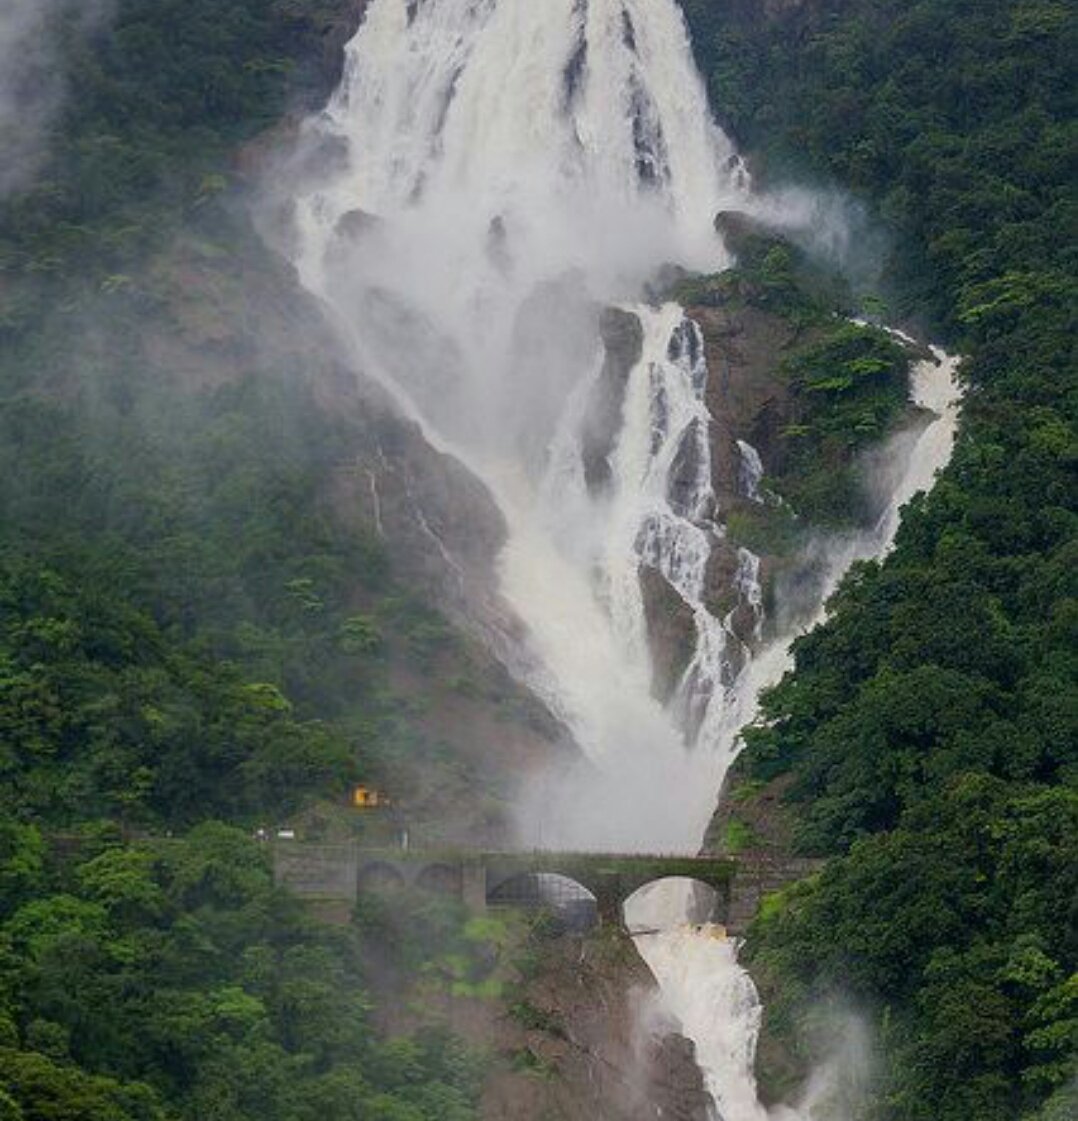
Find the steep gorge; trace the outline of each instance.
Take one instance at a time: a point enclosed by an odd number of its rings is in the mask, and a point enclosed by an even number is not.
[[[834,313],[815,307],[816,326],[803,331],[795,316],[752,306],[742,291],[707,300],[689,315],[677,303],[640,297],[671,257],[699,273],[729,264],[717,211],[749,210],[771,229],[798,229],[781,198],[753,194],[740,161],[711,122],[675,4],[523,7],[450,1],[412,8],[376,0],[352,45],[342,88],[300,139],[299,173],[279,191],[277,209],[294,193],[293,224],[276,235],[296,262],[302,282],[329,307],[354,362],[382,385],[428,441],[481,478],[506,522],[498,588],[513,614],[496,611],[486,638],[572,733],[584,757],[538,775],[521,803],[518,843],[637,850],[695,848],[702,838],[736,747],[736,732],[754,713],[760,687],[783,670],[787,637],[774,623],[765,651],[761,557],[736,541],[726,517],[768,503],[760,488],[765,470],[782,477],[782,437],[801,417],[783,375],[793,359],[823,361],[813,348],[846,348],[819,388],[843,389],[860,378],[890,372],[860,429],[883,438],[906,396],[906,376],[916,357],[920,364],[917,388],[939,383],[943,417],[932,422],[953,435],[954,361],[923,357],[864,325],[824,325]],[[810,620],[851,561],[888,547],[898,508],[950,455],[950,437],[938,442],[924,479],[906,463],[868,530],[828,549],[803,616]],[[728,1009],[751,1055],[753,1008]],[[731,1109],[722,1070],[707,1069],[711,1094]],[[746,1110],[755,1097],[749,1070],[735,1096]],[[725,963],[702,956],[718,972],[742,977],[731,955]],[[857,445],[827,467],[846,472]]]

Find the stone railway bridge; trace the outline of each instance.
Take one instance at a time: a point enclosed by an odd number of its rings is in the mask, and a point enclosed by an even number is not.
[[[361,892],[409,887],[456,895],[475,911],[502,906],[537,907],[591,897],[600,921],[622,923],[622,904],[643,886],[669,877],[687,878],[712,889],[704,895],[710,913],[697,915],[698,921],[722,922],[732,934],[743,934],[764,896],[818,869],[819,861],[791,859],[776,860],[760,856],[737,857],[596,854],[549,852],[476,852],[366,848],[357,843],[329,844],[279,840],[272,846],[275,880],[331,916],[346,920]],[[536,888],[541,880],[544,890],[541,899]]]

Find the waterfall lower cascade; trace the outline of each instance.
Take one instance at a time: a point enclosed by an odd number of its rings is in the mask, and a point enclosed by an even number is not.
[[[850,1116],[843,1103],[851,1093],[856,1102],[857,1082],[868,1066],[854,1030],[834,1042],[828,1062],[814,1072],[799,1106],[765,1109],[758,1101],[753,1065],[763,1011],[753,981],[737,960],[737,940],[729,938],[721,925],[696,921],[694,891],[700,886],[684,880],[664,880],[638,893],[626,904],[625,917],[639,951],[658,982],[665,1006],[696,1046],[696,1057],[715,1105],[717,1121],[845,1121]],[[956,436],[961,392],[956,376],[958,359],[934,348],[932,360],[917,363],[911,375],[911,401],[932,416],[906,453],[902,472],[893,481],[887,506],[873,531],[836,539],[826,551],[829,569],[823,595],[828,596],[854,561],[882,556],[890,550],[897,532],[901,507],[917,494],[930,488],[937,472],[949,462]],[[778,681],[791,664],[789,635],[758,655],[738,680],[734,722],[752,720],[760,691]],[[822,605],[815,621],[823,620]]]
[[[852,1121],[853,1107],[859,1100],[870,1066],[862,1032],[853,1020],[837,1029],[829,1057],[812,1075],[797,1106],[781,1105],[768,1109],[759,1102],[753,1067],[762,1011],[757,991],[747,972],[737,962],[737,942],[728,938],[720,925],[695,922],[700,885],[686,879],[668,879],[643,889],[626,904],[626,919],[641,954],[657,980],[662,998],[661,1014],[673,1015],[683,1035],[693,1040],[705,1087],[713,1101],[715,1121]]]
[[[731,143],[713,123],[676,0],[372,0],[348,49],[342,86],[303,135],[312,172],[294,204],[293,256],[302,282],[325,302],[363,372],[379,380],[436,447],[453,453],[484,481],[505,515],[509,538],[500,561],[501,592],[527,628],[530,683],[571,729],[585,756],[579,768],[538,781],[521,808],[521,843],[562,848],[689,852],[697,850],[734,751],[737,731],[753,714],[756,695],[786,664],[782,646],[752,656],[732,619],[707,604],[707,565],[724,534],[712,485],[706,363],[700,331],[677,305],[640,302],[650,280],[666,264],[713,272],[730,262],[712,221],[722,209],[773,213],[774,205],[754,194]],[[709,1065],[735,1049],[750,1081],[756,1007],[732,946],[674,924],[668,957],[680,969],[713,974],[715,953],[725,960],[730,988],[713,994],[722,1023],[699,1016],[675,994],[704,991],[647,957],[698,1052],[724,1121],[763,1116],[728,1100]],[[657,700],[642,577],[649,572],[679,601],[696,639],[669,696]],[[758,558],[739,550],[734,611],[760,621]],[[762,464],[747,443],[741,449],[745,495],[756,498]],[[702,1036],[711,1030],[728,1042],[710,1049]]]

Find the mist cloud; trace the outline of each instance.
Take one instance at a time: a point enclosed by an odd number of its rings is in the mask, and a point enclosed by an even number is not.
[[[69,17],[74,28],[84,31],[97,23],[105,11],[106,0],[0,0],[0,198],[27,186],[40,167],[47,149],[48,129],[62,105],[65,85],[62,60],[56,36],[59,19]]]
[[[754,199],[753,213],[806,252],[815,260],[845,277],[857,294],[875,293],[881,284],[888,251],[887,235],[865,206],[841,190],[786,186],[763,192]]]

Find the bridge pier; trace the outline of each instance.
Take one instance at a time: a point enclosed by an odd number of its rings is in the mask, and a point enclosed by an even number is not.
[[[595,896],[599,924],[620,925],[622,921],[621,907],[623,903],[621,877],[616,871],[602,871],[597,873],[587,886]]]
[[[465,859],[462,864],[462,899],[466,906],[471,910],[477,913],[484,913],[487,908],[487,871],[483,860],[479,857]]]

